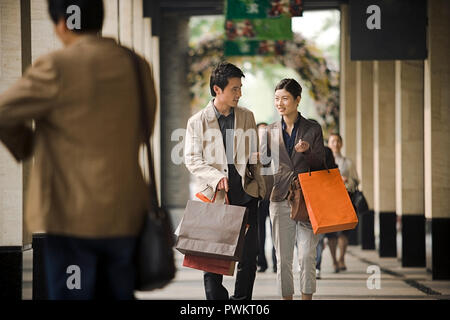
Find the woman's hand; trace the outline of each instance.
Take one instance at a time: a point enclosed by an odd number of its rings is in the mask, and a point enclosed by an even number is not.
[[[294,147],[297,152],[303,152],[307,151],[310,147],[309,143],[300,139],[298,143]]]

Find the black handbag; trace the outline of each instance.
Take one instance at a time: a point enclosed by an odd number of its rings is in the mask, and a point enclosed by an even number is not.
[[[141,231],[138,238],[136,257],[136,282],[135,289],[141,291],[147,291],[164,287],[175,277],[176,270],[173,251],[174,241],[174,235],[171,220],[168,212],[159,206],[155,182],[155,176],[153,163],[152,151],[149,140],[145,139],[149,172],[149,185],[151,204],[149,209],[145,216],[145,220]],[[144,132],[144,137],[149,137],[148,113],[146,99],[138,56],[130,50],[125,48],[129,53],[132,58],[134,67],[137,75],[137,80],[141,112],[142,124]]]
[[[356,191],[351,194],[351,199],[352,203],[355,208],[356,212],[359,214],[361,214],[369,210],[368,204],[365,197],[362,192],[357,189]]]

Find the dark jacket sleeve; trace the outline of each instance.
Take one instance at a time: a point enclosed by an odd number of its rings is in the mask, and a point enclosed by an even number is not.
[[[315,125],[310,129],[314,131],[314,138],[312,144],[310,144],[310,148],[305,153],[304,151],[304,155],[309,164],[311,171],[321,170],[325,169],[325,149],[323,139],[322,130],[320,125]]]

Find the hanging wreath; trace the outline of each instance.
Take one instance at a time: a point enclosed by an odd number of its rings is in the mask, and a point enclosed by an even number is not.
[[[294,34],[294,40],[286,43],[285,51],[283,55],[270,56],[262,56],[256,57],[260,62],[266,64],[273,64],[280,63],[285,66],[293,69],[298,73],[305,83],[313,99],[317,112],[321,118],[321,123],[327,137],[331,131],[338,131],[339,117],[339,73],[328,68],[326,59],[322,56],[320,52],[312,46],[308,45],[307,41],[298,34]],[[199,106],[203,106],[209,98],[209,77],[213,67],[221,61],[225,60],[224,53],[224,41],[220,38],[203,40],[194,48],[190,48],[189,53],[189,69],[188,79],[190,87],[191,99],[191,107],[195,110]],[[234,57],[227,59],[235,63],[243,62],[244,57]]]

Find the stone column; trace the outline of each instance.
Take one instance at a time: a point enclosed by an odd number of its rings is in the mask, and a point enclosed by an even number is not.
[[[363,191],[369,206],[369,211],[365,213],[360,213],[358,226],[360,242],[363,249],[375,249],[374,226],[373,195],[373,114],[373,61],[356,61],[356,145],[356,167],[361,182],[359,186],[360,190]]]
[[[340,73],[341,78],[340,85],[340,119],[339,130],[343,140],[343,145],[342,152],[344,156],[348,158],[356,165],[357,147],[356,133],[357,131],[357,112],[356,108],[357,96],[356,78],[357,62],[350,60],[350,24],[349,9],[348,5],[341,5],[341,57],[340,62],[341,66]],[[349,245],[358,245],[358,235],[360,224],[356,228],[349,233]]]
[[[376,232],[379,236],[379,253],[380,257],[397,257],[396,232],[396,223],[395,172],[395,74],[394,61],[375,61],[374,64],[374,210],[379,222],[378,228],[376,227]]]
[[[450,2],[445,0],[428,0],[428,58],[425,62],[424,78],[425,88],[424,137],[425,190],[425,211],[427,230],[426,244],[427,267],[431,272],[434,280],[442,279],[449,280],[450,276],[450,155],[450,115],[449,111],[450,101],[450,64],[449,60],[450,44]]]
[[[420,267],[425,266],[425,231],[424,198],[423,133],[423,112],[424,108],[423,85],[423,61],[395,61],[395,86],[396,152],[396,212],[401,218],[401,252],[402,266],[407,267]]]
[[[119,40],[121,45],[125,46],[129,48],[133,48],[133,6],[134,2],[131,0],[119,0]]]
[[[343,139],[343,146],[342,153],[354,162],[356,161],[356,61],[350,61],[350,41],[349,18],[349,10],[348,5],[341,5],[341,67],[340,74],[341,78],[340,83],[340,133]]]
[[[144,28],[143,5],[143,0],[133,0],[133,47],[136,52],[144,57]]]
[[[39,57],[57,49],[62,48],[62,44],[55,34],[53,21],[51,19],[48,12],[48,5],[46,0],[33,0],[31,3],[31,43],[32,59],[33,63]],[[45,234],[39,233],[32,234],[33,274],[32,298],[38,300],[47,299],[47,292],[44,265],[44,254],[43,256]],[[32,165],[33,161],[26,161],[23,166],[24,174],[24,187],[27,186],[28,171]],[[24,189],[24,195],[26,195],[26,189]]]
[[[183,155],[181,152],[177,153],[177,159],[182,161],[174,163],[172,157],[172,149],[182,140],[171,141],[174,130],[181,129],[186,129],[187,121],[190,115],[190,102],[189,86],[187,80],[187,72],[188,68],[187,63],[188,41],[188,27],[189,17],[170,15],[165,15],[162,20],[160,49],[161,55],[161,140],[163,142],[161,155],[162,171],[162,202],[166,207],[173,208],[184,208],[189,197],[189,185],[190,177],[188,172],[183,163]]]
[[[102,31],[102,35],[105,37],[109,37],[114,38],[118,40],[119,38],[119,0],[104,0],[104,21]]]
[[[57,49],[62,48],[62,44],[57,37],[54,30],[54,25],[49,15],[48,10],[47,0],[31,0],[31,29],[32,61],[34,62],[38,57]]]
[[[23,176],[22,165],[17,163],[1,143],[0,146],[0,289],[0,299],[22,299],[22,264],[23,252],[30,246],[29,238],[24,231],[23,208]],[[18,79],[31,62],[31,46],[30,1],[2,0],[0,6],[0,94]]]

